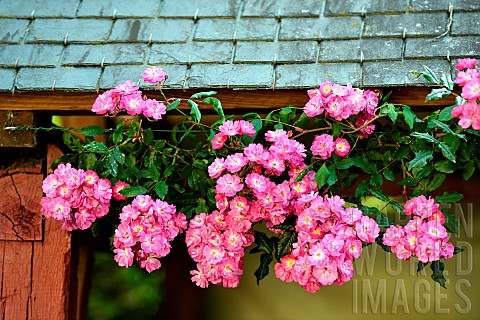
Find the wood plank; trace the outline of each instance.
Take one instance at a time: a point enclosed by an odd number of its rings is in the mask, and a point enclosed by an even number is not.
[[[92,92],[16,92],[15,94],[7,93],[0,93],[0,110],[20,110],[60,112],[76,113],[89,112],[98,94]],[[308,100],[307,89],[275,90],[246,90],[218,89],[216,97],[220,99],[224,108],[232,110],[273,109],[290,105],[303,106]],[[448,106],[454,104],[454,97],[424,103],[425,97],[432,88],[404,86],[406,87],[380,88],[385,94],[392,91],[392,95],[389,101],[393,103],[409,105],[413,107],[425,107]],[[164,90],[166,97],[187,98],[198,91],[209,91],[208,89],[200,90]],[[159,92],[145,91],[146,96],[162,99]],[[186,102],[181,104],[181,108],[189,108]],[[207,105],[199,106],[205,109]]]
[[[31,271],[32,249],[33,243],[29,241],[22,242],[18,241],[3,241],[4,250],[3,248],[2,263],[3,267],[1,285],[1,296],[2,306],[1,310],[2,319],[26,319],[31,303]]]
[[[40,201],[43,195],[41,185],[42,187],[43,176],[40,172],[41,170],[42,162],[35,162],[17,170],[12,168],[6,171],[0,172],[0,189],[3,193],[0,199],[0,240],[19,240],[24,241],[29,240],[38,241],[42,241],[42,219],[40,213]]]
[[[70,304],[70,294],[72,284],[71,280],[71,233],[62,229],[60,223],[51,219],[47,219],[44,223],[44,237],[43,242],[34,242],[33,253],[31,307],[27,318],[32,319],[46,320],[53,319],[69,319],[72,311]],[[47,153],[47,168],[49,168],[52,161],[57,158],[62,154],[56,146],[49,145]]]

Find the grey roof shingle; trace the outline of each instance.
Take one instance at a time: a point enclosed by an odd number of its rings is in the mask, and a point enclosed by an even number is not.
[[[133,4],[127,0],[67,0],[63,1],[43,0],[28,0],[20,1],[0,0],[0,90],[75,90],[92,91],[111,87],[127,79],[137,80],[144,68],[153,65],[161,66],[170,75],[166,88],[193,88],[224,87],[242,89],[267,88],[304,88],[317,85],[325,80],[369,86],[427,85],[409,72],[414,69],[421,70],[423,64],[448,72],[453,71],[452,63],[457,58],[479,55],[480,49],[480,1],[476,0],[318,0],[276,0],[164,0],[160,1],[140,0]],[[450,3],[453,7],[453,20],[450,22]]]

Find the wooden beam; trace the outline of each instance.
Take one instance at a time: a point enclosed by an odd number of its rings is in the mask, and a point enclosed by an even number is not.
[[[89,112],[98,94],[91,92],[17,92],[13,93],[0,93],[0,110],[15,110],[46,111],[58,113],[66,112],[70,113]],[[231,110],[262,110],[279,108],[290,105],[302,106],[308,101],[307,90],[302,89],[282,90],[244,90],[218,89],[216,97],[220,99],[224,108]],[[425,97],[432,88],[420,87],[396,87],[396,88],[379,88],[384,93],[392,92],[389,102],[408,105],[414,107],[439,107],[452,105],[455,98],[451,96],[445,99],[424,103]],[[164,90],[165,95],[169,98],[189,98],[193,93],[210,90]],[[145,91],[146,96],[162,99],[158,91]],[[187,103],[182,103],[181,108],[189,108]],[[207,105],[199,106],[205,109]]]

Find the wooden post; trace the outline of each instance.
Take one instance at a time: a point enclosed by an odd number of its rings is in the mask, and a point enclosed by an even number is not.
[[[71,276],[71,233],[61,230],[61,224],[55,221],[43,221],[40,212],[40,200],[42,196],[42,183],[44,176],[42,170],[43,160],[23,158],[21,162],[0,172],[0,184],[4,196],[0,198],[0,263],[1,283],[0,294],[1,298],[0,311],[0,319],[23,319],[74,319],[75,304],[70,301],[70,292],[72,287]],[[48,146],[47,165],[61,154],[55,146]]]

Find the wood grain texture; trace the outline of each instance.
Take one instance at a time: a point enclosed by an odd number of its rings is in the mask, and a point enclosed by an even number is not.
[[[27,240],[40,241],[42,238],[42,219],[40,213],[40,201],[43,195],[41,185],[42,187],[43,176],[40,172],[42,163],[40,162],[30,167],[24,167],[18,170],[13,169],[0,172],[0,189],[3,193],[0,199],[0,240]]]
[[[42,243],[35,242],[33,249],[32,284],[32,302],[29,311],[28,319],[68,319],[70,311],[70,290],[71,284],[70,280],[71,258],[71,233],[61,229],[61,223],[49,219],[44,221],[44,235]],[[57,147],[52,145],[48,145],[47,152],[47,168],[49,168],[52,161],[62,155],[61,151]]]
[[[27,319],[27,313],[31,303],[31,262],[33,241],[2,241],[1,251],[2,257],[1,301],[0,312],[2,319]]]
[[[97,97],[96,93],[89,92],[85,93],[75,92],[18,92],[14,94],[8,93],[0,93],[0,110],[17,110],[63,112],[90,112],[93,103]],[[218,89],[216,97],[220,99],[224,108],[232,110],[272,109],[290,105],[303,106],[308,101],[307,90],[301,89],[283,90],[259,90],[243,91],[228,89]],[[432,88],[418,87],[379,88],[384,93],[392,92],[389,102],[409,105],[413,107],[424,107],[447,106],[454,104],[454,97],[451,96],[445,99],[425,103],[425,96],[430,92]],[[164,90],[166,97],[187,98],[197,92],[211,90],[205,89],[197,90]],[[150,91],[143,92],[151,98],[163,99],[158,92]],[[181,104],[181,108],[189,108],[187,102]],[[208,105],[201,104],[199,108],[208,109]]]

